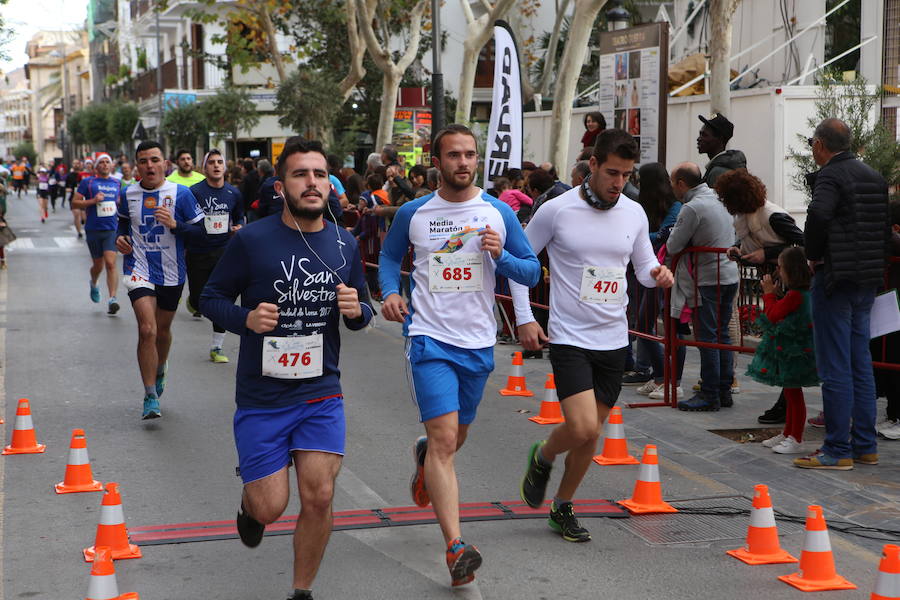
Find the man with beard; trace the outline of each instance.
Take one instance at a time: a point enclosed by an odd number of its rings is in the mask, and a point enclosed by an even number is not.
[[[121,190],[118,208],[119,222],[115,247],[125,256],[123,263],[124,281],[138,324],[138,363],[145,392],[142,419],[161,418],[159,399],[165,389],[167,359],[172,340],[171,327],[185,281],[184,238],[201,227],[204,216],[189,188],[165,180],[165,161],[160,143],[150,140],[140,143],[136,150],[136,162],[141,181]]]
[[[179,149],[176,154],[176,163],[177,169],[170,174],[166,179],[171,182],[183,185],[189,187],[204,180],[204,176],[194,170],[193,158],[190,151],[186,149]]]
[[[382,248],[379,271],[385,319],[403,322],[411,390],[427,434],[414,442],[415,471],[411,484],[412,499],[421,507],[432,502],[447,546],[446,557],[453,587],[470,582],[483,559],[475,546],[461,541],[458,486],[454,466],[455,454],[464,442],[494,363],[493,356],[497,327],[493,312],[495,273],[532,287],[540,278],[540,265],[510,207],[473,185],[478,163],[476,138],[468,128],[454,124],[436,134],[432,148],[432,164],[441,171],[442,186],[433,194],[405,203],[397,213]],[[414,251],[411,304],[409,308],[400,295],[400,264],[411,245]]]
[[[186,262],[189,293],[187,308],[195,317],[202,317],[197,309],[200,295],[209,277],[222,255],[231,235],[244,224],[243,204],[239,189],[225,182],[225,160],[219,149],[212,149],[204,157],[202,167],[207,179],[194,185],[190,188],[204,214],[204,226],[201,231],[187,239],[186,248]],[[226,329],[213,322],[213,332],[209,355],[212,363],[227,363],[228,359],[222,351]]]
[[[71,207],[83,210],[86,214],[85,230],[92,263],[90,270],[90,297],[92,302],[100,303],[99,276],[105,265],[108,294],[108,315],[115,315],[120,307],[116,298],[118,279],[116,271],[116,247],[115,242],[118,220],[116,215],[120,186],[119,181],[111,177],[112,161],[108,154],[102,152],[97,158],[95,170],[96,176],[85,179],[80,182],[71,202]]]
[[[538,350],[550,341],[550,357],[565,422],[555,427],[547,439],[531,445],[526,473],[520,488],[521,499],[534,509],[542,505],[554,458],[566,453],[563,477],[550,507],[549,526],[569,542],[584,542],[591,539],[590,533],[579,524],[571,501],[592,460],[602,425],[617,400],[624,372],[628,341],[626,269],[632,262],[637,280],[646,287],[671,287],[674,278],[669,270],[658,263],[649,240],[647,217],[642,207],[622,194],[640,152],[634,138],[623,130],[609,129],[598,135],[589,163],[590,175],[580,186],[557,197],[535,213],[524,233],[535,250],[548,252],[552,273],[548,338],[533,316],[526,287],[514,283],[510,286],[515,305],[519,337],[525,350]]]
[[[266,525],[280,518],[290,499],[289,464],[294,463],[301,506],[294,535],[293,600],[312,599],[311,588],[332,529],[332,501],[334,484],[344,453],[345,423],[338,363],[340,346],[339,325],[341,318],[351,331],[364,328],[375,314],[368,300],[361,260],[356,242],[346,230],[322,219],[330,184],[326,159],[320,144],[311,141],[288,143],[279,158],[275,190],[283,199],[282,212],[256,221],[234,233],[200,298],[202,314],[241,337],[236,379],[234,434],[244,488],[236,525],[242,542],[252,548],[260,544]],[[240,295],[241,305],[233,304]]]

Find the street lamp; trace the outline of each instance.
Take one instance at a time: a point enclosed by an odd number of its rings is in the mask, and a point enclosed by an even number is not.
[[[432,34],[433,38],[432,51],[433,60],[431,97],[432,103],[432,118],[431,141],[433,141],[436,134],[445,126],[445,112],[443,78],[441,67],[441,56],[442,50],[440,22],[440,0],[432,0]]]
[[[613,0],[612,4],[612,8],[605,13],[608,25],[608,29],[612,31],[624,29],[628,27],[631,15],[621,4],[621,0]]]

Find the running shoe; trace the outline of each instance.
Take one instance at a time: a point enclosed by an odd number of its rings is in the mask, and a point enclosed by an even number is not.
[[[808,418],[807,423],[811,426],[817,428],[825,428],[825,423],[824,412],[820,411],[816,417]]]
[[[143,409],[142,418],[143,420],[159,418],[162,416],[161,413],[158,398],[151,396],[145,396],[143,403]]]
[[[430,505],[430,498],[425,483],[424,463],[427,450],[427,436],[420,436],[414,443],[413,451],[415,464],[415,470],[410,483],[410,488],[412,499],[417,506],[424,507]]]
[[[167,360],[163,367],[162,372],[157,374],[155,385],[158,398],[163,394],[165,388],[167,377],[167,365],[168,367]]]
[[[116,297],[109,298],[108,307],[108,315],[115,315],[120,310],[120,306],[117,301]]]
[[[474,572],[482,565],[482,557],[477,548],[473,545],[464,543],[460,538],[456,538],[449,543],[446,553],[446,560],[450,573],[452,586],[454,587],[466,584],[471,582],[475,579]]]
[[[878,465],[878,453],[867,453],[854,456],[853,460],[854,464],[857,463],[865,465],[873,466]]]
[[[548,523],[551,528],[562,536],[564,540],[571,542],[585,542],[591,540],[591,535],[585,528],[581,527],[574,513],[573,503],[569,502],[565,502],[558,508],[554,500],[551,504],[550,513]]]
[[[641,385],[652,380],[652,375],[650,372],[628,371],[622,375],[622,385]]]
[[[900,439],[900,420],[896,420],[892,421],[888,420],[883,423],[880,429],[876,426],[877,433],[883,437],[890,440],[896,440]]]
[[[697,393],[690,399],[678,402],[677,407],[679,410],[686,411],[702,411],[707,412],[720,410],[721,405],[718,399],[710,399],[702,396],[701,394]]]
[[[242,502],[240,510],[236,518],[236,527],[240,538],[243,544],[250,548],[255,548],[260,544],[264,534],[265,526],[246,513],[243,503]]]
[[[520,496],[525,503],[532,508],[536,508],[540,507],[544,500],[552,466],[543,466],[538,459],[538,451],[546,442],[540,441],[533,444],[529,451],[528,465],[520,487]]]
[[[222,348],[212,348],[210,351],[210,358],[211,362],[220,364],[229,362],[229,358],[222,353]]]
[[[287,600],[313,600],[312,594],[310,590],[305,590],[295,589],[293,593]]]
[[[95,303],[99,303],[101,298],[100,293],[99,287],[94,285],[91,281],[90,286],[90,297],[91,301]]]
[[[665,399],[665,385],[660,385],[659,387],[648,395],[649,398],[655,400],[660,400]],[[684,396],[684,392],[682,386],[676,386],[676,396],[675,400],[678,401],[682,400]]]

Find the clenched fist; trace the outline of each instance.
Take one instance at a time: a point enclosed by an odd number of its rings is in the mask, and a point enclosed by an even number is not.
[[[337,300],[339,311],[342,315],[350,319],[358,319],[362,314],[362,309],[358,297],[358,293],[355,288],[346,286],[342,283],[336,286],[337,296]]]
[[[262,302],[257,307],[248,314],[246,321],[247,328],[258,334],[261,334],[272,331],[277,325],[278,321],[278,309],[277,305],[270,303]]]

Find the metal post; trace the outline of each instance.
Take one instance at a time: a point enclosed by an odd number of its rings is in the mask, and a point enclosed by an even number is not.
[[[162,61],[161,35],[160,26],[160,6],[158,2],[155,8],[156,39],[157,53],[157,70],[156,79],[158,102],[158,114],[159,118],[157,128],[157,136],[160,142],[164,143],[162,132],[163,106]]]
[[[443,76],[441,69],[441,56],[442,50],[440,20],[440,0],[432,0],[432,24],[433,46],[432,50],[433,62],[432,87],[431,93],[432,105],[432,120],[431,141],[433,142],[435,135],[444,127],[446,118],[445,110]]]

